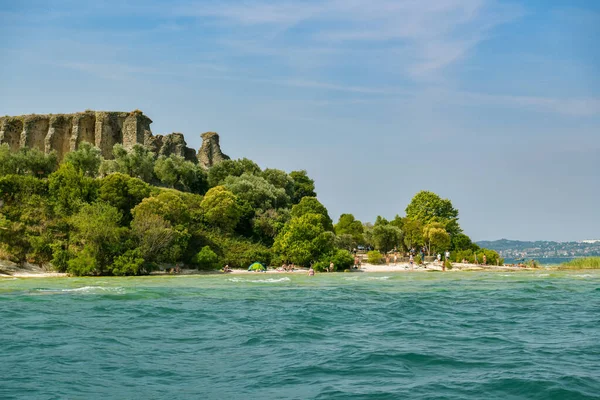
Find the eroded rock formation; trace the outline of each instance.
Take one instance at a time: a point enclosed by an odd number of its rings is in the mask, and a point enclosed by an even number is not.
[[[152,120],[138,110],[130,112],[118,112],[88,111],[70,114],[29,115],[0,117],[0,144],[7,143],[13,152],[22,147],[35,148],[48,154],[55,150],[60,160],[69,152],[75,150],[81,142],[88,142],[99,148],[104,158],[111,159],[113,146],[118,143],[129,149],[136,144],[144,145],[159,156],[177,155],[193,162],[199,162],[203,167],[207,168],[225,159],[230,159],[220,151],[218,134],[212,132],[202,133],[203,143],[197,155],[194,149],[187,147],[183,134],[173,133],[166,135],[153,135],[150,128]]]
[[[205,168],[209,168],[218,163],[224,160],[230,159],[230,157],[222,153],[220,146],[219,139],[219,135],[215,132],[206,132],[201,135],[203,140],[201,148],[198,151],[197,157],[200,164]]]

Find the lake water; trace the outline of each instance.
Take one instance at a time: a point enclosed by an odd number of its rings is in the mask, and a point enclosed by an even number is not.
[[[361,399],[435,398],[446,399],[598,399],[600,392],[600,272],[580,271],[480,273],[470,272],[373,274],[357,273],[319,274],[314,277],[270,274],[123,278],[78,278],[22,279],[0,278],[0,399],[24,399]]]

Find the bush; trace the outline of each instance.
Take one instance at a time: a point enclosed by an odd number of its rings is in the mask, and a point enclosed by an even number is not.
[[[380,264],[382,260],[382,255],[379,251],[375,250],[374,250],[367,252],[367,260],[369,264]]]
[[[218,265],[218,255],[208,246],[204,246],[198,254],[196,255],[195,260],[199,267],[199,269],[215,269]]]
[[[340,271],[352,267],[354,263],[354,259],[351,253],[347,250],[337,249],[332,253],[326,256],[324,256],[320,262],[323,262],[327,264],[326,268],[328,269],[331,262],[334,262],[334,271]]]
[[[68,265],[67,272],[73,275],[77,276],[92,275],[96,275],[98,271],[98,265],[96,259],[87,248],[82,251],[74,258],[68,261]]]
[[[482,248],[476,252],[478,261],[481,265],[483,262],[483,257],[485,254],[486,258],[486,261],[487,265],[503,265],[504,259],[499,256],[499,255],[496,251],[484,248]]]
[[[324,272],[328,271],[329,266],[329,262],[327,261],[320,261],[312,265],[314,270],[317,272]]]
[[[137,248],[134,250],[127,250],[124,254],[119,256],[114,259],[112,266],[112,271],[113,275],[118,275],[122,276],[129,275],[139,275],[145,272],[145,269],[143,268],[144,260],[141,256],[141,251]]]
[[[414,259],[414,263],[417,265],[420,265],[422,263],[422,259],[420,254],[418,254],[412,259]]]

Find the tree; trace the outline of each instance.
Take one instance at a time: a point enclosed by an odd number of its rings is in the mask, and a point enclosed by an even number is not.
[[[113,275],[121,276],[130,275],[140,275],[146,272],[146,269],[144,267],[145,261],[141,254],[140,249],[134,249],[132,250],[128,250],[121,255],[115,258],[113,263],[111,267],[111,271]]]
[[[423,244],[422,223],[418,220],[408,218],[403,219],[403,223],[404,243],[407,249],[410,249],[416,246],[419,246]]]
[[[245,173],[240,176],[230,176],[225,179],[223,186],[236,195],[240,199],[247,202],[255,209],[265,210],[269,209],[286,208],[290,200],[284,189],[276,187],[260,176],[252,175]]]
[[[83,172],[84,175],[90,177],[97,177],[102,160],[101,152],[98,148],[87,142],[81,142],[77,150],[67,153],[63,162],[72,164],[77,170]]]
[[[97,191],[97,183],[91,178],[84,176],[83,171],[76,169],[71,163],[61,164],[59,169],[48,177],[49,187],[49,193],[56,205],[56,210],[63,215],[70,216],[80,208],[82,204],[91,202],[96,199]]]
[[[217,267],[218,263],[218,255],[208,246],[204,246],[201,250],[196,256],[195,260],[198,265],[200,269],[213,269]]]
[[[205,193],[208,185],[206,172],[198,165],[186,160],[179,156],[171,155],[168,157],[162,156],[158,158],[154,167],[154,171],[158,179],[169,187],[184,191],[201,194]]]
[[[321,203],[314,197],[304,197],[301,201],[293,206],[291,210],[291,217],[299,217],[309,213],[321,215],[323,217],[321,221],[325,230],[329,231],[333,231],[333,224],[331,219],[325,206]]]
[[[134,211],[134,217],[131,223],[131,229],[132,235],[136,240],[141,257],[150,262],[157,261],[168,260],[170,255],[167,250],[174,246],[180,234],[175,230],[170,222],[164,219],[161,215],[155,214],[148,209],[141,208]]]
[[[277,236],[272,249],[283,259],[301,265],[308,265],[312,262],[317,261],[322,255],[330,253],[334,248],[334,236],[332,232],[328,232],[323,228],[324,222],[324,215],[309,213],[291,219]]]
[[[372,239],[376,247],[380,250],[386,253],[393,249],[397,248],[402,243],[402,231],[396,226],[392,225],[385,219],[379,216],[378,216],[372,231]]]
[[[460,234],[452,235],[451,242],[451,250],[455,251],[468,250],[475,250],[479,249],[479,246],[471,241],[470,237],[462,233],[458,233]]]
[[[376,247],[386,253],[391,250],[396,249],[402,242],[402,231],[398,227],[390,225],[376,225],[373,229],[373,239]]]
[[[104,273],[106,267],[111,264],[114,256],[120,253],[121,247],[121,239],[125,229],[119,227],[120,222],[122,215],[118,209],[104,202],[96,202],[91,204],[86,204],[82,206],[78,213],[71,218],[71,222],[75,230],[75,238],[80,245],[88,250],[90,256],[94,258],[98,267],[98,273]]]
[[[334,227],[335,234],[339,236],[342,235],[351,235],[353,242],[352,247],[353,247],[364,242],[364,237],[363,235],[364,231],[363,224],[358,220],[351,214],[342,214],[339,218],[338,223]]]
[[[4,157],[7,163],[6,166],[0,167],[0,169],[6,169],[6,172],[22,175],[29,175],[39,177],[39,178],[46,177],[57,169],[58,163],[58,159],[56,153],[54,151],[49,154],[45,154],[38,149],[25,147],[19,149],[16,153],[12,153],[8,158]]]
[[[292,171],[289,175],[293,180],[293,188],[292,203],[295,204],[299,203],[304,197],[316,197],[314,181],[308,177],[307,173],[304,169],[299,171]]]
[[[113,173],[101,179],[98,193],[98,197],[102,200],[115,207],[121,211],[123,216],[123,222],[128,224],[131,219],[131,209],[141,202],[142,200],[150,195],[150,186],[138,178],[133,178],[127,175],[120,173]]]
[[[415,195],[406,209],[406,218],[420,221],[424,226],[430,222],[435,221],[444,223],[449,232],[456,234],[462,231],[458,224],[458,211],[453,206],[450,200],[442,198],[433,192],[425,191],[421,191]]]
[[[435,254],[435,250],[442,251],[449,248],[450,242],[450,236],[445,229],[443,224],[438,222],[431,222],[423,227],[423,237],[426,243],[429,256],[433,251]]]
[[[140,179],[146,182],[151,182],[154,177],[154,171],[155,155],[148,149],[142,145],[136,144],[128,151],[120,144],[113,145],[113,154],[114,160],[105,160],[101,165],[100,171],[103,176],[111,173],[118,172]]]
[[[240,206],[238,197],[223,186],[216,186],[209,190],[202,201],[201,206],[204,212],[204,215],[208,223],[223,230],[225,232],[232,232],[239,221],[242,211]]]
[[[247,158],[235,160],[225,160],[211,167],[208,172],[208,183],[210,187],[215,187],[224,183],[225,179],[229,176],[240,176],[246,173],[252,175],[258,175],[261,171],[260,167],[255,163]]]
[[[294,180],[284,171],[277,169],[272,169],[266,168],[261,174],[262,177],[277,188],[284,189],[287,195],[291,198],[294,194]]]
[[[178,192],[170,190],[164,190],[155,196],[149,197],[142,200],[132,211],[134,219],[137,213],[147,212],[159,215],[169,222],[174,226],[181,225],[185,225],[189,224],[191,216],[188,207]]]
[[[264,211],[258,211],[252,221],[253,231],[256,237],[262,242],[266,244],[271,245],[274,239],[282,229],[290,218],[290,212],[286,209],[277,210],[273,209],[269,209]]]

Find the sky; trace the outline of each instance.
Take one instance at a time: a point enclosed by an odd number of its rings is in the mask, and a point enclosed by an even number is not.
[[[277,0],[190,0],[156,1],[113,0],[86,2],[78,0],[0,0],[0,114],[67,113],[89,109],[123,111],[140,109],[153,120],[152,133],[184,132],[189,147],[199,148],[203,131],[219,132],[223,151],[233,158],[249,157],[263,167],[291,170],[305,169],[315,181],[318,196],[335,220],[342,213],[351,213],[364,222],[401,215],[415,193],[427,189],[451,200],[460,213],[461,227],[475,240],[511,239],[564,241],[600,238],[600,4],[594,0],[538,0],[516,1],[478,0]]]

